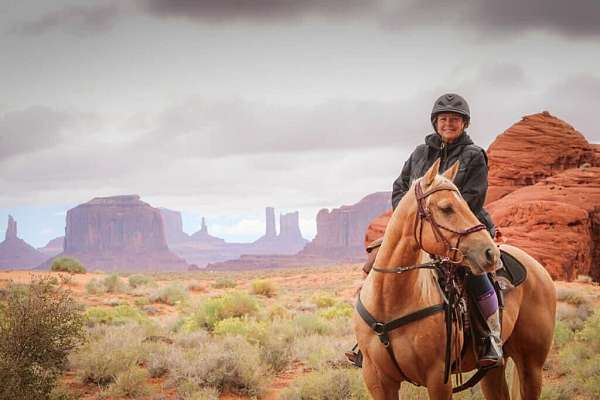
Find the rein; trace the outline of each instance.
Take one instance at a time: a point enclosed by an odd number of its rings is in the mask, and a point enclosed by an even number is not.
[[[414,231],[414,238],[420,249],[430,254],[423,246],[422,239],[424,221],[429,222],[437,242],[443,242],[446,248],[446,255],[442,257],[436,257],[433,261],[409,266],[403,266],[385,269],[373,266],[372,270],[382,273],[392,273],[399,274],[420,269],[433,269],[445,275],[447,279],[443,292],[444,302],[433,306],[427,307],[386,323],[378,321],[370,314],[358,296],[356,308],[360,316],[371,328],[379,338],[399,372],[407,381],[415,385],[420,386],[407,377],[403,372],[395,357],[389,336],[390,331],[440,312],[445,312],[446,338],[446,347],[444,377],[444,383],[448,383],[451,367],[451,349],[453,318],[459,323],[458,312],[456,308],[459,302],[460,296],[454,283],[453,277],[456,266],[464,261],[464,255],[459,248],[462,238],[472,233],[486,229],[486,225],[480,224],[461,230],[456,230],[438,223],[429,209],[426,199],[434,193],[441,191],[451,191],[461,194],[454,186],[447,185],[434,188],[424,193],[419,181],[415,185],[415,195],[418,209],[415,216]],[[473,377],[463,384],[453,389],[453,394],[473,386],[482,379],[486,371],[480,369]],[[458,235],[456,245],[452,246],[450,242],[443,234],[442,229]],[[457,359],[460,365],[460,354]],[[461,330],[458,325],[455,330]],[[460,376],[460,366],[457,372]]]

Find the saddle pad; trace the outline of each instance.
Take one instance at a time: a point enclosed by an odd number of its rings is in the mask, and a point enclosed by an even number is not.
[[[495,273],[506,278],[511,282],[513,286],[517,286],[524,282],[527,277],[527,272],[524,266],[515,258],[507,252],[501,249],[501,259],[504,267],[500,269]]]

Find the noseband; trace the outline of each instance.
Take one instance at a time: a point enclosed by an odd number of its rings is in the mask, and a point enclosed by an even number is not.
[[[425,193],[423,193],[420,182],[416,182],[415,187],[415,195],[417,203],[417,212],[415,216],[414,231],[414,237],[420,249],[429,253],[423,246],[422,241],[422,237],[424,221],[429,222],[437,242],[442,242],[446,248],[446,260],[454,264],[460,264],[464,259],[464,255],[459,248],[462,238],[472,233],[486,229],[485,224],[479,224],[463,230],[456,230],[438,223],[429,209],[426,199],[434,193],[441,191],[451,191],[461,194],[454,186],[447,185],[433,188]],[[452,246],[449,240],[443,235],[442,230],[444,230],[458,235],[456,245]],[[419,231],[418,237],[417,230]]]

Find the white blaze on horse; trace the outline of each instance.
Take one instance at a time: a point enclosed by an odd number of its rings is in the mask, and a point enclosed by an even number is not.
[[[421,179],[415,181],[394,212],[387,226],[381,247],[376,257],[373,270],[368,276],[360,292],[360,300],[375,321],[387,322],[429,308],[432,312],[400,327],[385,332],[386,347],[377,323],[369,325],[355,310],[353,318],[353,326],[363,357],[363,376],[373,399],[399,399],[400,383],[408,381],[427,387],[430,399],[452,399],[452,381],[445,382],[446,330],[444,312],[436,312],[435,306],[445,303],[432,269],[417,268],[401,273],[385,273],[403,266],[413,266],[428,261],[428,254],[440,257],[460,258],[460,264],[476,275],[496,271],[500,254],[498,247],[485,229],[481,229],[479,222],[452,182],[458,170],[458,162],[442,175],[438,175],[439,159]],[[524,283],[505,293],[502,332],[504,356],[514,360],[518,373],[518,393],[522,399],[538,399],[541,392],[542,368],[551,347],[555,323],[556,295],[554,285],[547,271],[535,260],[523,251],[513,246],[502,245],[501,249],[517,259],[527,270],[527,278]],[[491,369],[481,381],[481,387],[486,399],[509,399],[504,366]],[[462,372],[477,368],[473,351],[468,351],[459,364]],[[456,361],[458,351],[453,351],[451,362]],[[462,347],[462,334],[456,339]]]

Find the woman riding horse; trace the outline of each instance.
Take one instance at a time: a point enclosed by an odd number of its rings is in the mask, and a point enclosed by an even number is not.
[[[444,171],[459,160],[461,166],[456,176],[454,182],[473,213],[486,227],[493,239],[496,230],[490,216],[483,207],[488,185],[487,156],[484,149],[474,144],[465,130],[470,122],[470,111],[466,99],[456,94],[444,94],[435,101],[430,117],[435,132],[425,137],[425,143],[416,148],[405,163],[400,175],[393,184],[392,203],[394,209],[410,188],[413,181],[421,177],[427,172],[437,159],[440,159],[440,171]],[[469,275],[466,288],[476,304],[481,318],[472,318],[477,338],[478,348],[478,366],[482,368],[492,368],[502,364],[502,343],[500,335],[500,320],[497,297],[492,282],[486,273],[481,275]],[[363,356],[359,353],[348,353],[349,359],[359,365]]]

